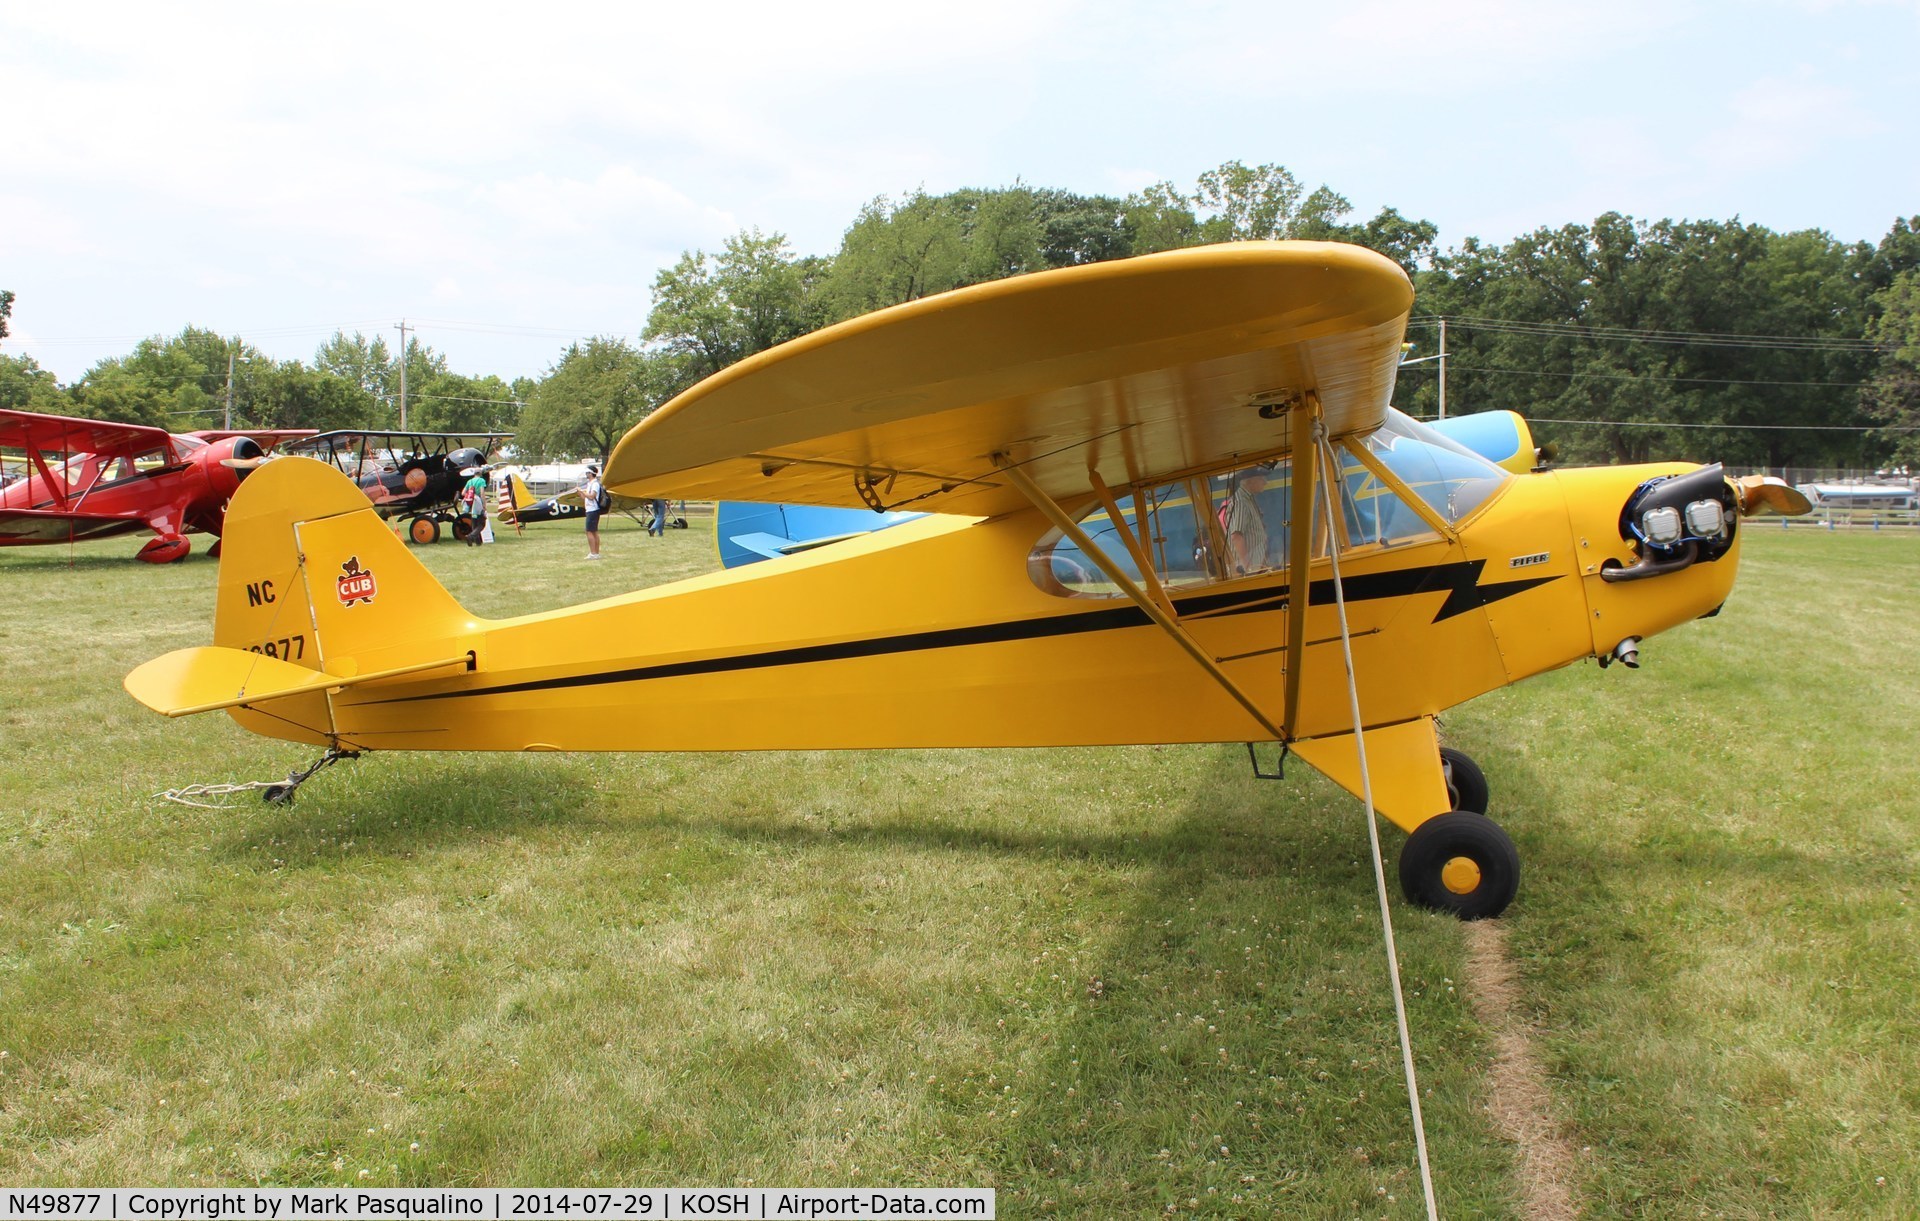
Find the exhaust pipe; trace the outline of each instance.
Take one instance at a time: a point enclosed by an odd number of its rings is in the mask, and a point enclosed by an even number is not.
[[[1639,665],[1639,637],[1629,636],[1621,641],[1610,653],[1600,658],[1600,665],[1604,669],[1616,660],[1628,668],[1637,669]]]

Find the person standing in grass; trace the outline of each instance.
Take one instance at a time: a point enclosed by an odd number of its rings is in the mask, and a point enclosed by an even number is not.
[[[460,494],[461,513],[467,518],[468,529],[464,541],[471,546],[480,546],[483,542],[487,516],[487,476],[482,467],[472,467],[460,472],[467,480]]]
[[[589,551],[586,558],[591,561],[601,559],[599,527],[604,491],[598,464],[590,462],[586,464],[587,481],[582,487],[582,498],[585,511],[585,528]]]
[[[664,537],[668,511],[668,503],[666,499],[656,497],[651,502],[651,519],[648,525],[648,534],[653,537]]]

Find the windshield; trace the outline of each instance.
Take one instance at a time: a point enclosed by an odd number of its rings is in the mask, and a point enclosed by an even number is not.
[[[1514,476],[1483,456],[1394,409],[1390,409],[1381,427],[1366,437],[1363,444],[1370,454],[1450,525],[1457,524]]]

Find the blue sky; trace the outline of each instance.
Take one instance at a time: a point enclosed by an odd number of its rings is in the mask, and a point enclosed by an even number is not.
[[[638,334],[658,269],[749,227],[786,234],[800,253],[832,253],[860,205],[876,196],[1015,182],[1121,195],[1164,178],[1182,187],[1226,159],[1284,164],[1310,188],[1324,183],[1350,198],[1360,219],[1386,206],[1437,222],[1445,246],[1625,212],[1640,218],[1730,218],[1872,242],[1919,207],[1920,0],[1619,0],[1606,4],[1349,0],[1341,4],[981,0],[959,7],[889,3],[461,4],[34,4],[0,0],[0,74],[7,108],[0,176],[0,286],[18,294],[5,354],[29,354],[66,382],[139,340],[194,325],[241,337],[275,357],[306,359],[336,329],[388,336],[403,317],[461,373],[539,376],[576,337]]]

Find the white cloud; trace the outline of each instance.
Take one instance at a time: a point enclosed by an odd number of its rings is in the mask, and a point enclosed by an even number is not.
[[[1547,10],[1515,0],[1357,0],[1351,5],[1205,0],[1179,7],[1111,0],[983,0],[964,9],[881,0],[655,5],[388,3],[155,5],[70,1],[0,8],[0,76],[9,82],[8,174],[0,184],[0,268],[40,336],[170,333],[191,320],[225,330],[459,313],[470,323],[546,330],[634,333],[658,267],[748,226],[786,233],[804,253],[830,253],[861,203],[877,195],[1012,182],[1124,194],[1165,178],[1183,185],[1225,159],[1286,164],[1302,181],[1347,193],[1363,216],[1386,204],[1441,222],[1445,241],[1589,218],[1601,211],[1758,216],[1789,195],[1807,211],[1855,206],[1871,219],[1913,209],[1912,173],[1854,151],[1850,166],[1815,157],[1826,143],[1916,109],[1912,71],[1886,48],[1909,38],[1915,4],[1836,3],[1808,16],[1807,0],[1778,0],[1759,15],[1731,0],[1639,0]],[[510,351],[475,339],[476,372]],[[1847,236],[1869,236],[1848,212],[1825,222]]]

